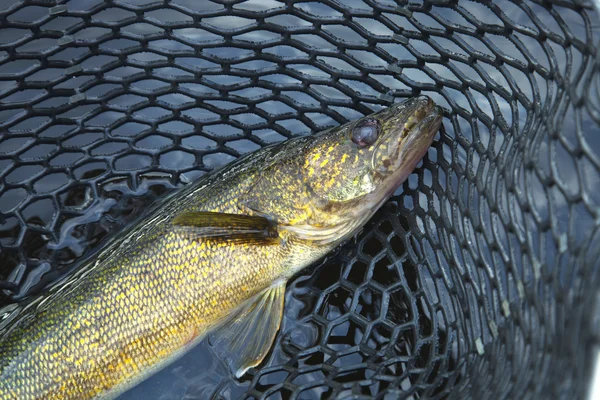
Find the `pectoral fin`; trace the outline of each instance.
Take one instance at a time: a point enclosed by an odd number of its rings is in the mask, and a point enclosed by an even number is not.
[[[266,289],[232,315],[214,332],[210,336],[210,341],[216,352],[228,365],[237,378],[243,376],[247,370],[260,364],[271,348],[281,323],[283,313],[285,289],[285,282],[281,282]]]
[[[277,243],[279,239],[276,224],[264,217],[244,215],[209,212],[187,212],[176,216],[171,222],[174,228],[187,233],[196,238],[203,238],[217,240],[232,241],[236,243],[269,244]]]

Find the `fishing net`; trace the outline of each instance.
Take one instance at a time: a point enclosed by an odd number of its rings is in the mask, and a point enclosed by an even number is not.
[[[445,108],[444,128],[415,172],[357,236],[323,261],[297,276],[288,286],[284,325],[267,360],[238,381],[229,375],[206,343],[121,398],[253,398],[282,399],[347,398],[412,399],[423,398],[583,398],[591,372],[597,329],[600,276],[600,24],[592,2],[561,0],[468,1],[464,0],[322,0],[318,1],[218,0],[10,0],[0,1],[0,274],[5,309],[71,270],[159,197],[246,153],[296,135],[309,134],[379,110],[394,101],[424,93]]]

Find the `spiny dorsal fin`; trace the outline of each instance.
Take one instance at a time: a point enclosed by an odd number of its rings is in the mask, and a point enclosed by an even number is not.
[[[284,305],[285,282],[281,281],[266,289],[226,319],[209,337],[215,351],[228,365],[237,378],[243,376],[247,370],[260,364],[271,348],[281,323]]]
[[[176,216],[171,222],[174,228],[179,231],[185,232],[197,239],[201,238],[213,240],[220,240],[241,243],[260,244],[265,245],[278,243],[279,239],[276,224],[264,217],[199,211],[200,212],[187,212]]]

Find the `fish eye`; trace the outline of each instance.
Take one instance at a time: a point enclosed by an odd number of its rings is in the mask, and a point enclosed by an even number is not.
[[[352,132],[352,141],[360,147],[365,147],[373,144],[377,139],[381,131],[381,127],[379,121],[372,118],[368,118],[358,123],[353,129]]]

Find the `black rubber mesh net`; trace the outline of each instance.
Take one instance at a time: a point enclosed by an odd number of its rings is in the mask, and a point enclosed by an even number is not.
[[[297,276],[289,285],[283,329],[266,361],[238,381],[229,375],[205,343],[122,398],[347,398],[353,396],[384,398],[582,398],[590,375],[600,268],[600,99],[599,22],[592,3],[564,1],[391,1],[387,0],[251,1],[144,0],[0,1],[0,276],[6,287],[1,303],[8,308],[69,271],[158,198],[208,172],[262,146],[343,123],[420,93],[430,96],[445,109],[444,127],[415,173],[355,238],[322,262]]]

